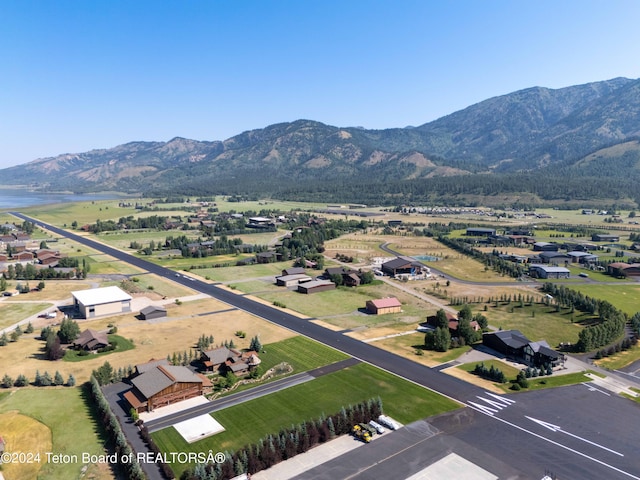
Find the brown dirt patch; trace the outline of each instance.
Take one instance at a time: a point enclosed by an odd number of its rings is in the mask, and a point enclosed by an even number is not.
[[[497,387],[491,382],[489,381],[455,367],[450,367],[452,368],[443,369],[442,372],[452,376],[460,379],[466,382],[473,384],[490,391],[495,393],[504,394],[505,392],[501,389]]]

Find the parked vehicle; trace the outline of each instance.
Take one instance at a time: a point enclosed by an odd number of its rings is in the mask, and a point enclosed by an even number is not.
[[[355,437],[361,440],[366,443],[369,443],[371,440],[371,435],[367,430],[363,430],[360,426],[361,425],[354,425],[352,429],[352,432]]]
[[[384,427],[378,423],[373,420],[372,419],[369,423],[376,431],[379,434],[385,433],[386,431]]]

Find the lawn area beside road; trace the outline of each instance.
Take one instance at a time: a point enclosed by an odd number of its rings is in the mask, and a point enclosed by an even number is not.
[[[49,451],[55,454],[78,455],[78,462],[48,463],[42,462],[38,478],[50,480],[67,480],[73,478],[89,478],[97,480],[103,480],[115,478],[108,465],[82,464],[82,453],[97,455],[106,453],[103,447],[105,440],[100,433],[100,428],[84,398],[82,387],[44,387],[36,388],[26,387],[14,391],[11,395],[0,400],[0,413],[6,414],[13,411],[34,419],[50,429],[49,438],[52,443]],[[12,431],[7,431],[0,415],[0,429],[3,435],[10,435]],[[28,446],[27,452],[36,447],[36,443]],[[82,472],[85,466],[87,472]],[[36,478],[32,476],[22,478]],[[14,477],[7,476],[8,480]]]
[[[608,301],[616,307],[629,315],[633,315],[640,311],[640,285],[577,285],[570,287],[590,297]]]
[[[515,380],[520,370],[499,360],[489,360],[482,362],[472,362],[459,365],[455,368],[469,374],[466,378],[468,382],[481,385],[484,382],[492,383],[497,388],[505,393],[515,393],[510,388]],[[563,374],[562,371],[558,371],[549,376],[542,376],[527,378],[529,387],[519,390],[523,392],[548,388],[553,388],[591,381],[592,379],[585,375],[589,371]],[[472,373],[478,363],[483,363],[488,370],[493,367],[502,371],[507,379],[507,383],[495,383],[490,380],[480,377]]]
[[[367,364],[359,364],[340,371],[323,376],[306,383],[214,413],[214,417],[227,430],[216,435],[192,444],[187,444],[172,426],[151,435],[161,450],[166,452],[193,451],[230,451],[255,442],[266,435],[275,434],[283,427],[317,418],[323,414],[335,414],[344,406],[380,396],[386,414],[405,424],[419,419],[438,414],[457,408],[458,404],[438,394],[413,384]],[[187,466],[173,464],[172,468],[178,477]]]
[[[21,321],[45,309],[52,307],[52,303],[10,303],[0,302],[0,329],[3,329]],[[25,327],[21,327],[23,331]]]
[[[289,364],[293,367],[293,373],[299,373],[330,364],[349,358],[349,356],[332,348],[319,343],[302,336],[295,336],[281,341],[263,346],[263,352],[259,354],[262,361],[261,368],[265,371],[280,363],[285,362]]]

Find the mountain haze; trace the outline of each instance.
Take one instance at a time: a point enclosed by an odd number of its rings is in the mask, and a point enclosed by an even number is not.
[[[640,80],[616,79],[557,89],[536,87],[489,99],[419,127],[376,130],[334,127],[310,120],[300,120],[245,132],[223,141],[204,142],[178,138],[165,142],[132,142],[112,148],[46,158],[0,171],[0,184],[36,185],[41,189],[84,191],[109,190],[149,193],[177,192],[188,194],[260,193],[266,195],[303,195],[302,187],[319,192],[321,185],[377,185],[381,192],[393,196],[387,186],[421,182],[436,190],[451,183],[453,177],[473,191],[481,182],[483,194],[508,178],[533,178],[557,183],[559,175],[569,183],[580,179],[585,185],[602,176],[621,179],[618,194],[608,198],[632,198],[635,193],[623,191],[640,175]],[[548,195],[536,190],[537,197]]]

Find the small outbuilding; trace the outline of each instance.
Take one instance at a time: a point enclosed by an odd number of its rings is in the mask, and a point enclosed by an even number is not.
[[[162,318],[167,316],[167,311],[165,307],[154,305],[150,305],[143,308],[140,312],[140,318],[143,320],[149,320],[158,318]]]
[[[291,274],[289,275],[285,275],[276,277],[276,284],[279,286],[284,286],[286,287],[295,286],[301,283],[312,281],[312,277],[305,274]]]
[[[336,288],[336,284],[330,281],[324,280],[313,280],[313,281],[302,283],[298,285],[298,292],[306,294],[311,294],[334,289]]]
[[[402,310],[402,304],[397,298],[393,297],[371,300],[366,301],[366,308],[369,313],[376,315],[380,315],[394,313],[400,313]]]

